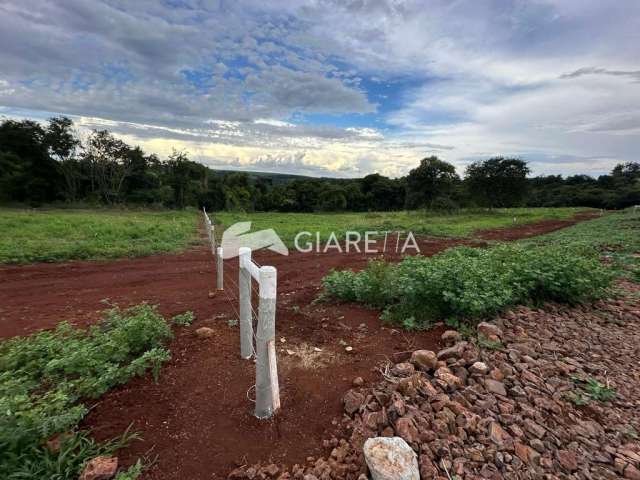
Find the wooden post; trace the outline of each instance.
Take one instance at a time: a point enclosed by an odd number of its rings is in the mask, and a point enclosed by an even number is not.
[[[251,303],[252,299],[251,286],[251,274],[248,269],[248,265],[251,260],[251,249],[246,247],[239,248],[239,279],[238,283],[239,289],[239,309],[240,345],[241,357],[248,360],[253,354],[253,325],[251,311]]]
[[[212,254],[216,255],[216,245],[215,232],[215,228],[213,224],[211,224],[209,234],[209,239],[210,241]]]
[[[223,259],[223,248],[218,246],[215,253],[216,257],[216,263],[217,285],[217,290],[224,290]]]
[[[273,266],[264,266],[259,269],[259,298],[258,323],[256,335],[256,395],[255,416],[260,419],[270,418],[280,405],[275,348],[275,318],[276,306],[277,272]]]

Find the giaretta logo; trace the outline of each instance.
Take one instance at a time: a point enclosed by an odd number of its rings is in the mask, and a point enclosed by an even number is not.
[[[250,233],[252,222],[239,222],[226,229],[223,234],[221,246],[223,249],[223,259],[237,258],[240,247],[248,247],[253,251],[265,248],[285,256],[289,254],[289,250],[277,234],[274,229],[270,229],[262,230]]]

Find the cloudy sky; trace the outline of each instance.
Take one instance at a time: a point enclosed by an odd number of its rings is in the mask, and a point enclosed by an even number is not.
[[[640,0],[562,0],[500,1],[308,0],[292,1],[184,0],[0,0],[0,116],[44,119],[56,113],[72,116],[81,129],[106,128],[151,152],[166,155],[174,147],[188,151],[191,158],[214,167],[345,177],[378,172],[393,176],[403,175],[423,157],[434,154],[455,164],[461,173],[468,162],[496,154],[516,155],[531,162],[534,173],[604,173],[618,162],[640,160]]]

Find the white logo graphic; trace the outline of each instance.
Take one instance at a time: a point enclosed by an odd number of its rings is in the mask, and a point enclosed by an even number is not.
[[[285,256],[289,253],[288,249],[276,233],[274,229],[261,230],[252,233],[248,233],[251,229],[252,222],[239,222],[226,229],[223,234],[222,239],[223,259],[229,259],[238,256],[239,247],[248,247],[253,251],[265,248]]]

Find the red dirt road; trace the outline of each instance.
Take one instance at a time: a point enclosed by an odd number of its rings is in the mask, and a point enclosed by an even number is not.
[[[364,254],[332,255],[295,253],[285,258],[270,252],[257,252],[256,261],[278,267],[277,337],[282,410],[274,421],[258,421],[253,417],[251,400],[255,369],[252,362],[239,359],[239,329],[228,322],[236,316],[237,301],[230,301],[237,277],[237,260],[225,263],[227,288],[210,299],[208,293],[215,290],[213,258],[204,246],[184,253],[105,262],[81,262],[0,267],[0,337],[24,335],[42,328],[50,328],[65,318],[80,326],[96,321],[104,307],[103,298],[125,306],[145,301],[159,305],[162,313],[170,316],[191,309],[198,318],[192,327],[177,329],[175,340],[171,343],[172,359],[163,369],[157,386],[148,376],[137,379],[99,399],[85,422],[99,439],[115,437],[131,425],[145,437],[120,454],[125,465],[146,454],[159,459],[144,478],[193,480],[224,478],[231,469],[244,463],[303,463],[308,456],[325,453],[321,442],[340,429],[342,395],[355,377],[374,379],[373,367],[388,357],[421,348],[436,349],[442,327],[427,332],[409,333],[381,326],[377,312],[353,305],[310,305],[318,292],[321,278],[334,268],[363,268],[368,259]],[[481,239],[520,238],[556,230],[576,221],[549,221],[543,223],[480,233]],[[421,254],[428,256],[458,244],[483,244],[451,239],[420,239]],[[202,325],[215,329],[215,337],[200,339],[193,332]],[[345,344],[354,347],[353,353],[345,353]]]

